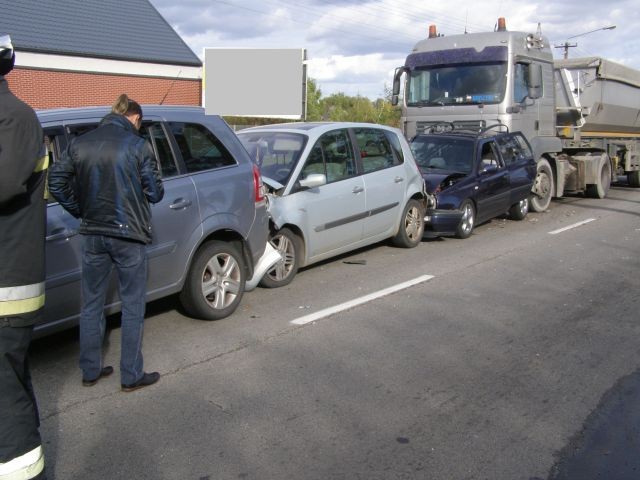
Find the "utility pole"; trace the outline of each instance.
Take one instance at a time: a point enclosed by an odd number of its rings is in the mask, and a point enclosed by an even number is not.
[[[593,30],[576,35],[568,37],[563,44],[553,46],[556,48],[563,48],[564,50],[563,58],[566,59],[568,58],[568,54],[569,48],[577,47],[577,43],[569,43],[568,40],[574,38],[590,34],[598,31],[605,30],[612,30],[616,28],[616,25],[612,25],[603,27]]]

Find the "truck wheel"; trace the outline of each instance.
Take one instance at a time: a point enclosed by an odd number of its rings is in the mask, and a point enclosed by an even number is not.
[[[529,207],[529,202],[528,198],[527,198],[515,204],[509,209],[509,215],[511,219],[520,221],[524,219],[528,213]]]
[[[630,187],[639,188],[640,186],[640,171],[635,171],[627,173],[627,177],[628,183]]]
[[[596,184],[587,185],[586,192],[589,197],[602,199],[606,197],[610,188],[611,178],[611,166],[609,161],[607,157],[605,157],[605,160],[602,164],[600,171],[600,175],[598,179]]]
[[[529,207],[535,212],[542,212],[546,210],[550,204],[553,193],[553,176],[550,164],[546,159],[541,159],[537,165],[537,172],[531,194],[529,197]]]
[[[461,221],[456,231],[456,237],[462,239],[468,238],[471,234],[475,225],[475,209],[472,201],[467,199],[461,204],[460,209],[463,213]]]
[[[407,203],[404,209],[400,226],[397,234],[392,239],[392,243],[396,246],[404,248],[412,248],[418,245],[422,239],[425,225],[424,221],[425,211],[423,205],[418,201],[414,199],[410,199]]]
[[[302,247],[302,240],[288,228],[282,228],[271,236],[269,240],[270,244],[282,255],[282,260],[278,261],[264,276],[260,282],[261,286],[267,288],[276,288],[284,286],[290,283],[297,273],[300,263],[300,258]]]
[[[181,304],[189,315],[204,320],[217,320],[228,316],[233,313],[239,304],[244,292],[245,278],[245,270],[241,254],[232,243],[220,241],[212,241],[202,245],[196,253],[188,273],[183,289],[180,294]]]

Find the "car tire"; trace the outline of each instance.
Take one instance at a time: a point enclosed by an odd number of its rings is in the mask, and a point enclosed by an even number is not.
[[[632,187],[636,188],[640,187],[640,171],[633,171],[627,173],[627,178],[629,186]]]
[[[459,209],[464,213],[456,231],[456,237],[460,239],[464,239],[468,238],[471,234],[475,226],[476,213],[474,205],[471,200],[467,199],[468,200],[463,201]]]
[[[538,193],[531,193],[529,197],[529,208],[535,212],[544,212],[549,206],[553,193],[553,175],[551,167],[549,163],[546,159],[541,159],[537,165],[537,172],[532,191]]]
[[[211,241],[202,245],[196,253],[187,275],[186,281],[180,294],[180,301],[187,314],[195,318],[206,320],[215,320],[227,317],[233,313],[239,304],[244,292],[245,280],[245,270],[242,257],[238,250],[232,243],[220,241]]]
[[[273,268],[266,273],[260,281],[260,286],[267,288],[278,288],[288,285],[293,279],[297,273],[300,263],[302,247],[302,239],[289,229],[285,227],[270,235],[269,241],[274,248],[283,256],[282,260],[275,264]]]
[[[514,220],[521,221],[527,216],[529,208],[529,200],[530,199],[526,198],[511,206],[509,210],[509,217]]]
[[[392,238],[392,242],[395,246],[403,248],[411,248],[415,247],[421,242],[424,232],[425,225],[424,221],[425,211],[424,207],[421,202],[415,199],[410,199],[407,203],[403,211],[399,228],[397,234]]]
[[[600,174],[597,180],[596,184],[587,185],[586,189],[586,193],[589,197],[602,199],[606,197],[610,188],[611,180],[611,166],[607,156],[605,158],[600,168]]]

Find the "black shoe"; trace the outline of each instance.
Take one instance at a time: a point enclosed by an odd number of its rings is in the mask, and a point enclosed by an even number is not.
[[[142,377],[136,382],[132,384],[124,385],[126,384],[121,384],[121,390],[125,392],[129,392],[151,385],[155,383],[159,380],[160,376],[159,372],[153,372],[149,373],[144,373]]]
[[[94,386],[101,378],[106,377],[112,374],[114,370],[112,366],[105,366],[107,367],[103,367],[98,377],[94,379],[90,380],[84,379],[83,377],[82,384],[83,386],[87,387]]]

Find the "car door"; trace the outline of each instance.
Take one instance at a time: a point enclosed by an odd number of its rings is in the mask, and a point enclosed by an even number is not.
[[[477,151],[478,189],[476,194],[477,212],[478,221],[489,219],[499,215],[507,211],[510,205],[510,194],[509,173],[504,164],[499,154],[497,146],[493,140],[490,140],[479,143]]]
[[[157,157],[165,192],[163,199],[152,207],[152,243],[147,246],[149,266],[147,293],[151,298],[158,298],[162,292],[175,289],[187,267],[190,251],[193,246],[192,237],[201,235],[200,230],[201,221],[195,186],[187,172],[177,163],[165,125],[159,118],[146,117],[140,132],[142,136],[150,141]]]
[[[80,314],[80,296],[81,264],[82,249],[81,238],[78,233],[79,221],[71,215],[50,196],[47,207],[47,222],[45,247],[46,251],[46,299],[42,323],[60,323],[61,329],[66,321],[73,321]],[[43,128],[50,164],[55,163],[66,148],[67,142],[64,130],[61,125],[48,126],[44,123]]]
[[[407,184],[406,172],[398,155],[397,150],[393,148],[389,138],[385,135],[385,131],[379,128],[353,128],[354,136],[359,153],[361,169],[365,187],[365,193],[366,209],[368,214],[363,223],[363,239],[391,234],[396,228],[403,207],[405,189]]]
[[[510,205],[514,205],[520,201],[525,199],[529,196],[535,177],[536,167],[532,152],[525,138],[520,133],[501,136],[495,139],[499,147],[501,155],[509,172],[510,184]]]
[[[307,256],[310,260],[316,257],[340,250],[344,251],[361,240],[364,220],[366,216],[365,189],[363,177],[357,174],[355,156],[347,129],[338,129],[323,134],[311,148],[298,179],[302,180],[313,174],[322,174],[326,176],[326,184],[304,190],[298,190],[288,195],[287,202],[293,202],[300,209],[305,210],[301,220],[306,237]]]

